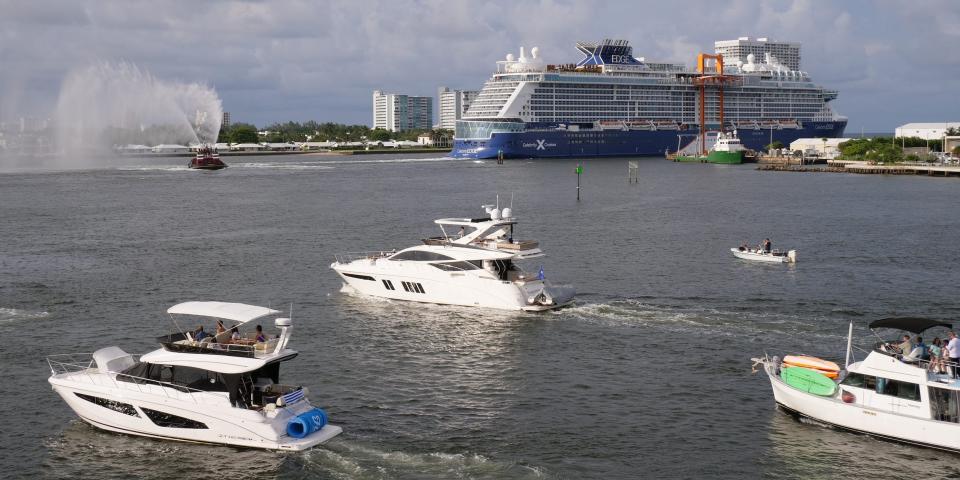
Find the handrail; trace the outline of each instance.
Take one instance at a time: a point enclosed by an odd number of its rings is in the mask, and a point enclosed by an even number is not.
[[[334,254],[337,263],[342,264],[350,263],[356,260],[365,259],[369,259],[373,260],[388,257],[394,254],[397,250],[387,251],[383,250],[383,251],[350,252]]]
[[[95,363],[91,353],[79,353],[75,354],[57,354],[46,357],[52,375],[75,373],[82,373],[93,385],[102,384],[95,379],[100,378],[106,378],[113,387],[119,389],[134,386],[141,393],[155,394],[154,389],[144,393],[143,385],[155,385],[161,387],[161,391],[168,399],[183,400],[180,394],[173,395],[170,390],[185,394],[195,403],[199,403],[194,394],[199,393],[210,393],[206,391],[172,383],[116,372],[110,372],[106,375],[96,377],[90,374],[90,370],[95,369]],[[132,382],[118,381],[119,376],[136,380]],[[56,357],[65,357],[73,361],[68,362],[57,360]],[[76,360],[82,356],[90,356],[89,360]]]

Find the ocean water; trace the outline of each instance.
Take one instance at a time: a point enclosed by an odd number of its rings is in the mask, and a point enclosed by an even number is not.
[[[0,173],[0,325],[6,333],[0,355],[7,376],[0,404],[7,415],[0,438],[0,476],[16,478],[416,478],[874,478],[903,472],[930,477],[960,475],[960,457],[833,430],[794,419],[776,410],[767,378],[751,374],[751,355],[799,353],[842,358],[848,321],[864,347],[872,342],[865,324],[888,314],[959,319],[957,295],[960,183],[952,178],[758,172],[751,166],[680,165],[653,158],[640,160],[640,183],[627,183],[627,159],[584,160],[582,201],[576,202],[575,160],[468,161],[399,154],[379,156],[226,157],[232,167],[218,172],[189,171],[180,159],[115,160],[96,170]],[[47,384],[46,354],[92,351],[113,344],[137,354],[156,348],[151,339],[172,329],[164,309],[181,301],[214,299],[292,308],[295,328],[292,344],[302,354],[282,367],[283,382],[302,384],[345,432],[324,446],[296,454],[169,442],[102,432],[79,421]],[[409,246],[437,233],[434,218],[479,216],[498,193],[520,219],[518,238],[537,238],[549,256],[529,262],[554,282],[575,286],[579,293],[574,306],[540,315],[386,301],[347,295],[329,266],[335,253]],[[732,258],[728,247],[764,239],[799,252],[798,265],[756,265]]]

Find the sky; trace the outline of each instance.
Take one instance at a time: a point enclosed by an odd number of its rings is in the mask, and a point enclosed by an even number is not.
[[[311,120],[370,125],[372,90],[434,96],[439,86],[478,90],[505,54],[537,46],[546,63],[570,63],[580,60],[574,42],[619,38],[630,40],[636,57],[693,64],[698,52],[713,52],[713,41],[747,36],[802,43],[802,67],[820,85],[840,91],[833,110],[850,118],[847,132],[889,132],[902,123],[960,121],[960,0],[878,1],[775,0],[593,1],[531,0],[495,1],[424,0],[348,1],[88,0],[0,0],[0,119],[50,116],[67,73],[100,62],[128,62],[167,81],[205,84],[215,89],[234,122],[250,122],[262,127],[274,122]]]

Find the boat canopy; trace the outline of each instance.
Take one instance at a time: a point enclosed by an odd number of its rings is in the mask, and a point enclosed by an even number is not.
[[[918,334],[928,329],[939,326],[951,328],[952,324],[933,319],[918,317],[889,317],[873,321],[869,324],[869,328],[873,329],[878,328],[890,328],[903,330]]]
[[[269,308],[239,303],[235,303],[211,301],[189,301],[172,306],[166,311],[170,314],[179,314],[211,317],[229,320],[244,323],[258,319],[268,315],[280,313],[278,310],[274,310]]]

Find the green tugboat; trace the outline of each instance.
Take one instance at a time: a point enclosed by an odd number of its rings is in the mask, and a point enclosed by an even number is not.
[[[706,155],[699,154],[695,155],[677,155],[672,158],[675,162],[698,163],[731,164],[738,164],[743,163],[744,153],[745,149],[735,133],[731,134],[726,134],[722,132],[718,132],[716,140]]]
[[[707,163],[724,164],[739,164],[743,163],[744,152],[745,148],[735,134],[725,134],[720,132],[716,141],[707,156]]]

